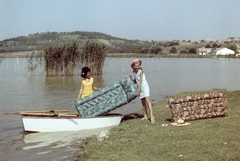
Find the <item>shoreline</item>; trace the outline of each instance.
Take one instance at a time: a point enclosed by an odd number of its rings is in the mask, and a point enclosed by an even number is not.
[[[240,57],[230,57],[222,56],[206,55],[190,54],[185,55],[181,54],[160,54],[162,55],[156,54],[149,54],[131,53],[108,53],[107,52],[106,57],[123,58],[159,58],[225,58],[227,59],[232,58],[239,59]],[[0,53],[0,58],[26,58],[32,54],[33,53],[38,53],[43,51],[37,51],[33,50],[35,51],[24,51],[14,52]]]
[[[28,54],[30,54],[35,51],[23,51],[21,52],[14,52],[4,53],[0,53],[0,58],[17,58],[15,57],[23,58],[27,58]]]

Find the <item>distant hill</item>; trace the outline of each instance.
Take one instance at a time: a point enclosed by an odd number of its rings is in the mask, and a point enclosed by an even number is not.
[[[177,49],[175,50],[172,51],[179,53],[183,51],[187,53],[190,49],[196,49],[208,45],[212,46],[215,43],[223,43],[218,41],[208,41],[202,40],[199,42],[196,41],[192,42],[190,40],[186,41],[185,40],[181,41],[177,40],[169,41],[156,41],[130,40],[122,38],[119,38],[102,33],[98,32],[90,32],[77,31],[73,32],[49,32],[29,34],[28,36],[22,36],[14,38],[7,39],[0,42],[0,53],[12,52],[27,51],[32,51],[36,50],[37,51],[46,49],[51,43],[53,45],[68,44],[76,42],[81,46],[87,41],[89,41],[106,45],[108,49],[108,53],[140,53],[167,54],[171,51],[173,47]],[[235,38],[231,38],[225,41],[228,43],[236,42]],[[239,46],[239,41],[237,41],[237,42]]]
[[[84,42],[88,40],[91,41],[98,43],[102,43],[109,47],[111,47],[112,43],[117,42],[124,42],[129,40],[114,37],[109,35],[97,32],[83,32],[77,31],[75,32],[59,32],[61,33],[55,32],[49,32],[39,33],[29,34],[29,36],[22,36],[1,41],[0,42],[0,53],[7,52],[28,51],[37,50],[41,50],[45,49],[48,45],[53,44],[53,45],[66,44],[72,43],[76,41],[80,45],[84,44]]]

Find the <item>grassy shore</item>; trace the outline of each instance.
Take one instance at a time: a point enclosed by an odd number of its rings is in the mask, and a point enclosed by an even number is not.
[[[135,57],[142,58],[180,58],[178,57],[185,58],[209,58],[213,57],[209,55],[205,56],[198,55],[194,54],[185,55],[173,54],[162,54],[164,55],[157,54],[148,54],[130,53],[117,53],[113,54],[109,53],[105,56],[109,57],[118,58],[137,58]],[[0,53],[0,58],[15,58],[17,57],[22,58],[26,58],[31,55],[33,51],[23,51],[21,52],[14,52],[4,53]],[[38,52],[42,52],[40,51],[35,51]]]
[[[202,56],[204,55],[192,54],[150,54],[134,53],[115,53],[113,54],[109,53],[108,52],[107,57],[120,58],[212,58],[215,56],[211,55],[206,55]]]
[[[148,160],[155,161],[177,161],[175,160],[184,161],[208,161],[212,160],[217,161],[236,161],[240,160],[240,121],[239,117],[240,113],[240,91],[231,91],[223,90],[227,97],[227,104],[229,112],[229,116],[202,120],[190,121],[191,125],[180,127],[172,126],[170,121],[171,119],[171,114],[170,110],[167,106],[167,100],[156,103],[153,106],[156,124],[153,124],[148,121],[144,121],[140,119],[143,113],[142,112],[129,114],[124,117],[120,125],[111,129],[109,138],[102,141],[97,141],[96,136],[93,136],[86,139],[84,146],[79,151],[75,160],[116,160],[120,161],[127,160],[133,160],[144,161]],[[215,90],[205,91],[183,92],[175,96],[185,96],[200,93],[208,93]],[[162,124],[168,124],[168,126],[162,126]]]
[[[214,58],[217,56],[211,55],[206,55],[190,54],[150,54],[132,53],[117,53],[111,54],[113,53],[107,53],[106,57],[121,58]],[[41,51],[23,51],[21,52],[14,52],[4,53],[0,53],[0,58],[17,58],[15,57],[22,58],[26,58],[30,56],[33,52],[43,52]],[[240,57],[235,57],[223,56],[219,56],[216,58],[240,58]]]
[[[34,52],[40,52],[38,51],[23,51],[21,52],[12,52],[4,53],[0,53],[0,58],[18,58],[16,57],[21,58],[26,58],[32,54]]]

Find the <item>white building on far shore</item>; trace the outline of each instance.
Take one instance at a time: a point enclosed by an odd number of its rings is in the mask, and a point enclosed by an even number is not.
[[[212,50],[212,48],[208,48],[202,47],[203,48],[198,48],[198,52],[197,50],[198,55],[204,55],[209,54]]]
[[[235,54],[235,51],[231,50],[227,48],[218,48],[214,50],[211,52],[211,54],[216,55],[231,55]]]

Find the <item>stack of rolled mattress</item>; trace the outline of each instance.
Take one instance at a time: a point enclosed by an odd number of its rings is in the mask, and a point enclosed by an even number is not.
[[[78,100],[73,103],[81,117],[93,117],[105,114],[123,105],[128,103],[132,100],[136,98],[137,88],[137,87],[134,83],[131,76],[128,76],[121,80],[104,88],[99,91],[94,92],[93,94]]]
[[[173,122],[177,122],[177,120],[181,119],[185,121],[189,121],[193,120],[211,118],[223,116],[227,116],[228,114],[228,109],[226,103],[226,97],[222,91],[216,91],[218,92],[214,92],[206,94],[198,94],[190,96],[172,98],[168,99],[168,105],[171,111],[172,115],[172,120]]]

